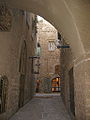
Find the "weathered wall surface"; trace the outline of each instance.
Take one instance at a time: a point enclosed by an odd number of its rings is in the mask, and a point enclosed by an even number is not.
[[[5,120],[13,114],[20,108],[18,108],[19,100],[20,78],[20,74],[21,74],[19,70],[20,62],[20,58],[22,46],[22,45],[25,40],[27,52],[26,62],[26,76],[25,80],[24,97],[24,104],[29,100],[30,100],[32,96],[32,90],[31,92],[32,85],[32,81],[31,83],[32,78],[31,67],[31,59],[30,61],[29,56],[33,56],[35,52],[35,40],[32,40],[32,19],[36,18],[35,17],[33,14],[28,14],[28,19],[30,21],[27,21],[27,18],[24,12],[16,9],[12,9],[14,10],[11,10],[12,14],[12,20],[13,18],[11,30],[8,32],[0,32],[0,75],[6,75],[8,79],[8,90],[6,106],[7,106],[6,111],[5,113],[0,114],[0,120]],[[30,15],[30,18],[29,16]]]
[[[69,84],[70,80],[69,73],[70,70],[73,66],[73,58],[72,53],[70,48],[62,48],[61,51],[61,58],[60,56],[61,60],[60,58],[61,66],[61,76],[60,74],[61,78],[61,95],[63,99],[67,109],[70,111],[70,99]]]
[[[55,44],[56,42],[56,41],[58,38],[58,34],[56,29],[49,23],[43,19],[41,20],[39,20],[37,26],[37,37],[38,41],[40,44],[41,48],[40,63],[40,75],[39,73],[38,78],[41,82],[39,83],[41,84],[40,87],[41,85],[40,89],[41,89],[40,91],[44,92],[44,87],[46,86],[42,84],[45,84],[44,79],[46,80],[47,78],[47,80],[50,79],[51,81],[51,77],[55,75],[55,67],[56,65],[60,65],[60,50],[56,48],[57,47],[52,45],[54,41]],[[51,49],[50,46],[51,46],[53,50],[49,50]],[[52,42],[52,44],[48,43],[51,42]],[[49,92],[51,91],[49,90],[48,90]],[[60,71],[59,72],[60,74]]]
[[[82,119],[89,120],[90,118],[90,104],[89,106],[90,102],[90,76],[89,78],[90,74],[90,55],[86,55],[82,56],[78,59],[75,61],[74,69],[75,73],[74,71],[75,81],[75,97],[76,95],[75,99],[76,103],[75,102],[76,106],[76,110],[77,120]]]
[[[74,62],[73,57],[73,55],[71,50],[70,48],[68,49],[61,49],[61,87],[62,91],[61,89],[61,94],[67,109],[71,115],[73,119],[74,117],[74,116],[72,112],[72,109],[70,105],[71,103],[73,107],[75,105],[75,119],[78,120],[88,120],[90,119],[90,115],[89,113],[90,109],[89,105],[90,101],[90,95],[89,97],[90,92],[89,87],[90,87],[89,76],[90,67],[89,66],[89,55],[85,55],[80,57],[76,60]],[[70,76],[70,71],[73,67],[73,75]],[[74,94],[74,100],[73,105],[71,101],[73,101],[73,96]],[[72,82],[74,79],[74,88],[73,86],[73,82]],[[72,94],[72,93],[73,89],[74,91],[73,95]],[[71,79],[71,76],[73,76],[73,79]],[[70,84],[71,86],[73,88],[70,88]],[[70,96],[70,95],[72,95],[71,99]]]

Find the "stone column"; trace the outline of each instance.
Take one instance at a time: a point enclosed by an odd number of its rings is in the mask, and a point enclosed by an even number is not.
[[[81,57],[74,62],[74,71],[75,87],[75,106],[76,120],[90,120],[90,55],[85,55]]]

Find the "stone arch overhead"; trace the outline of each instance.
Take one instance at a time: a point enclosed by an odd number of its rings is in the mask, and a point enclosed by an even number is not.
[[[13,7],[29,11],[39,15],[43,17],[47,20],[53,25],[57,28],[57,29],[62,35],[66,41],[66,42],[70,44],[73,54],[74,52],[74,57],[78,57],[90,51],[90,44],[89,40],[90,36],[89,34],[90,28],[90,13],[89,15],[90,7],[90,1],[88,0],[54,0],[17,0],[19,1],[13,0],[6,0],[6,1],[10,7],[13,6]]]

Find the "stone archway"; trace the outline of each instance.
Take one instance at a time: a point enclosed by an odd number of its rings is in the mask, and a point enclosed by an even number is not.
[[[77,0],[76,1],[70,0],[72,1],[64,0],[44,0],[46,1],[38,0],[40,1],[32,0],[21,0],[17,1],[13,0],[6,0],[9,6],[12,6],[16,8],[27,10],[36,14],[38,14],[43,17],[56,27],[61,34],[62,32],[62,37],[63,35],[65,39],[70,45],[74,54],[74,57],[78,57],[84,54],[85,54],[85,52],[86,44],[83,44],[85,39],[85,37],[83,33],[82,29],[89,30],[90,30],[90,28],[82,25],[84,22],[87,26],[89,23],[89,18],[90,16],[88,12],[90,9],[89,4],[90,6],[89,1],[85,2],[87,1]],[[89,33],[87,33],[88,38],[89,37]],[[89,41],[87,40],[86,40],[87,42]],[[80,14],[83,13],[82,15]],[[84,18],[86,17],[87,19]],[[74,6],[76,7],[73,7]]]
[[[88,111],[90,111],[90,96],[89,97],[90,92],[88,88],[90,86],[89,77],[90,79],[90,72],[89,74],[90,67],[89,69],[90,61],[90,38],[90,32],[89,34],[90,28],[90,1],[88,0],[42,0],[17,0],[19,1],[13,0],[5,0],[10,8],[11,7],[12,7],[21,9],[29,11],[44,17],[47,20],[57,28],[64,38],[66,42],[70,44],[72,51],[73,60],[74,66],[74,70],[75,88],[75,95],[76,105],[75,103],[76,109],[76,116],[78,120],[81,120],[90,119],[90,115],[89,117],[90,112],[89,113]],[[83,101],[82,103],[79,101]],[[87,114],[86,111],[86,109],[87,110]],[[84,106],[83,104],[84,102]],[[79,110],[80,108],[80,112]],[[87,86],[88,84],[88,87]]]

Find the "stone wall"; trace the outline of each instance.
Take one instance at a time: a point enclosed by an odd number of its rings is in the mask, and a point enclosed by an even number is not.
[[[90,101],[90,95],[89,97],[90,92],[89,87],[90,87],[89,76],[90,67],[89,66],[89,55],[86,55],[82,56],[75,60],[73,58],[73,54],[71,48],[66,48],[68,49],[61,49],[61,95],[66,107],[72,118],[72,119],[79,120],[89,120],[90,118],[90,113],[89,115],[90,109],[90,105],[89,107]],[[74,80],[74,92],[72,96],[70,99],[70,95],[72,94],[72,88],[71,89],[70,86],[71,83],[71,87],[73,87],[72,79],[73,80]],[[75,104],[75,117],[74,115],[71,108],[70,104],[72,104],[73,109],[74,107]],[[71,69],[73,69],[73,75],[69,76],[71,75],[69,74]],[[73,101],[73,95],[74,95],[74,102],[71,102],[70,100],[72,99],[72,101]],[[73,79],[69,78],[72,76],[73,76]]]
[[[72,95],[71,91],[72,92],[74,88],[70,88],[70,85],[72,87],[71,83],[72,85],[72,80],[71,78],[70,80],[71,76],[69,73],[72,68],[73,70],[73,65],[74,67],[73,62],[73,55],[71,49],[72,48],[61,48],[61,60],[60,58],[61,66],[61,76],[60,74],[61,78],[61,95],[65,105],[70,114],[73,119],[74,117],[74,113],[72,113],[72,109],[70,108],[71,106],[70,105],[72,102],[73,97],[70,98],[70,94],[71,95],[73,96],[74,95],[76,94],[74,94]],[[64,45],[67,45],[65,42]],[[74,77],[74,73],[72,76]],[[71,105],[74,106],[74,105],[75,104]]]
[[[85,120],[89,120],[90,118],[90,78],[89,80],[90,76],[89,78],[90,74],[90,55],[88,55],[90,54],[79,57],[75,62],[74,69],[75,73],[74,71],[75,81],[75,98],[76,104],[75,102],[76,108],[76,116],[77,120],[81,120],[79,119]]]
[[[4,75],[7,76],[8,80],[8,89],[6,106],[6,112],[0,114],[0,119],[2,120],[6,120],[16,112],[19,108],[18,106],[19,102],[20,78],[20,74],[21,74],[19,70],[20,62],[21,51],[23,42],[25,41],[26,43],[27,54],[26,61],[26,76],[25,80],[24,97],[24,104],[29,101],[32,97],[32,92],[34,89],[32,85],[32,72],[31,74],[32,65],[31,67],[32,62],[29,58],[30,56],[34,56],[35,52],[36,42],[36,40],[32,39],[32,20],[36,19],[35,18],[35,15],[30,13],[27,13],[23,11],[15,9],[13,9],[12,11],[11,9],[12,15],[12,26],[10,31],[8,32],[0,32],[0,59],[0,75]]]

